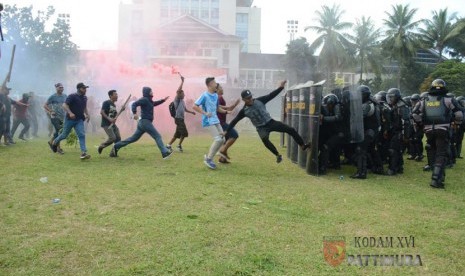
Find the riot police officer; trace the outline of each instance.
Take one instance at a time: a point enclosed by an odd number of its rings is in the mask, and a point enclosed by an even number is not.
[[[411,128],[410,126],[411,132],[410,142],[411,152],[411,157],[410,157],[406,159],[413,160],[420,162],[424,158],[423,153],[423,144],[422,140],[424,135],[423,130],[423,128],[421,124],[416,124],[413,120],[413,116],[411,119]],[[418,94],[413,94],[410,99],[412,104],[412,114],[420,101],[420,95]]]
[[[399,173],[403,173],[403,159],[401,145],[409,136],[409,126],[410,122],[409,117],[410,117],[408,107],[401,97],[401,91],[397,88],[390,88],[386,95],[386,100],[390,108],[389,117],[389,126],[385,135],[389,141],[388,153],[389,165],[387,173],[389,175],[395,175]]]
[[[447,91],[445,80],[437,79],[432,82],[427,98],[421,101],[419,109],[414,115],[415,121],[423,121],[424,129],[427,139],[427,143],[426,148],[430,149],[431,153],[434,157],[434,166],[432,172],[431,182],[430,186],[434,188],[444,188],[445,172],[445,167],[448,156],[450,121],[454,115],[456,125],[462,124],[463,115],[458,106],[455,106],[450,97],[446,97]]]
[[[320,144],[319,166],[320,164],[319,173],[322,174],[326,174],[330,159],[330,154],[336,154],[339,160],[340,154],[334,152],[344,140],[344,133],[342,127],[342,118],[340,104],[338,98],[335,94],[328,94],[323,99],[323,104],[321,109],[320,118],[321,123],[320,130]],[[333,167],[340,168],[340,160],[337,164],[332,164]]]
[[[368,152],[373,152],[375,149],[375,140],[378,134],[380,122],[380,114],[379,109],[371,98],[371,91],[369,87],[365,85],[361,85],[356,91],[362,95],[363,128],[364,126],[364,140],[355,147],[354,159],[357,167],[357,172],[350,178],[366,179],[367,169],[367,162],[369,158],[372,160],[372,170],[379,171],[381,165],[381,172],[382,170],[382,164],[378,164],[381,162],[373,162],[374,160]]]
[[[456,144],[455,144],[457,156],[456,157],[460,159],[464,158],[461,156],[462,142],[464,137],[465,127],[465,120],[462,120],[462,124],[459,126],[458,127],[456,139]],[[464,96],[460,96],[456,98],[456,99],[461,108],[462,112],[462,114],[465,114],[465,98]]]

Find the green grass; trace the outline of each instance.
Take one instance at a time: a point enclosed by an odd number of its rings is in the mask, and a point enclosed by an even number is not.
[[[323,177],[312,177],[286,159],[279,165],[254,134],[243,134],[231,150],[232,165],[220,165],[217,171],[211,171],[203,165],[202,158],[210,144],[209,136],[193,136],[185,140],[183,153],[176,152],[169,160],[163,160],[152,140],[146,138],[119,151],[120,158],[108,158],[109,148],[99,157],[94,146],[103,140],[102,135],[89,137],[87,144],[93,159],[79,161],[79,149],[65,147],[66,155],[51,154],[45,139],[0,148],[0,275],[312,275],[463,275],[465,268],[463,253],[465,246],[465,196],[463,160],[459,160],[456,167],[447,171],[446,191],[429,188],[430,173],[420,171],[423,164],[406,160],[405,175],[393,177],[370,175],[367,180],[353,180],[348,177],[356,169],[347,167]],[[323,236],[346,236],[347,254],[420,254],[423,267],[349,267],[346,262],[334,268],[323,260]],[[415,248],[354,248],[354,236],[392,237],[415,236]],[[40,183],[40,177],[48,177],[48,183]],[[60,198],[60,203],[52,203],[53,198]],[[278,145],[277,135],[272,139]]]

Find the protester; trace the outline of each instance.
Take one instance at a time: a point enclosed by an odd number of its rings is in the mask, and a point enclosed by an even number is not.
[[[64,92],[64,88],[62,83],[56,83],[55,85],[56,93],[52,94],[47,100],[43,107],[46,111],[49,116],[52,125],[55,131],[53,135],[48,143],[52,149],[53,140],[57,138],[61,129],[63,128],[65,117],[65,110],[63,109],[63,105],[66,101],[67,95],[62,92]],[[58,142],[57,147],[57,153],[63,154],[64,152]]]
[[[121,139],[119,128],[116,124],[117,116],[117,111],[115,103],[118,99],[118,94],[116,90],[108,91],[109,100],[104,101],[100,113],[102,118],[101,121],[101,126],[104,130],[108,137],[107,140],[102,143],[98,148],[98,153],[101,154],[103,149],[114,143],[119,142]],[[125,106],[122,106],[121,112],[125,110]]]
[[[181,84],[176,92],[176,96],[174,102],[174,108],[176,113],[174,119],[176,125],[176,129],[174,134],[171,140],[166,146],[169,150],[172,150],[172,145],[176,139],[180,139],[177,148],[180,152],[183,152],[182,143],[187,136],[188,138],[188,131],[184,120],[185,112],[195,115],[196,113],[187,109],[184,99],[185,98],[185,94],[182,88],[184,81],[184,77],[181,76]]]
[[[209,129],[213,140],[209,151],[204,157],[204,164],[211,169],[216,169],[216,165],[213,161],[213,157],[217,154],[224,141],[223,139],[222,130],[219,119],[216,112],[225,113],[229,113],[229,111],[222,109],[218,104],[218,94],[215,93],[217,84],[213,77],[208,77],[205,82],[207,87],[207,91],[203,92],[199,98],[195,102],[193,108],[196,111],[202,114],[202,127]],[[220,153],[223,158],[227,158],[228,157]]]
[[[88,159],[92,157],[87,153],[85,138],[85,134],[84,121],[89,121],[89,115],[87,109],[87,99],[86,94],[88,86],[81,82],[76,85],[77,92],[69,95],[66,99],[63,107],[66,112],[66,116],[64,122],[63,130],[61,134],[56,138],[54,140],[52,144],[52,151],[57,152],[60,141],[66,139],[70,133],[70,132],[73,127],[79,140],[81,153],[80,158],[83,159]]]
[[[140,107],[141,113],[141,118],[138,122],[136,130],[133,135],[125,140],[115,143],[109,157],[118,157],[118,152],[121,148],[126,146],[139,140],[144,133],[148,133],[152,137],[156,143],[162,155],[162,159],[167,159],[173,152],[166,148],[164,144],[161,136],[154,126],[153,121],[154,117],[153,112],[154,107],[164,103],[169,97],[169,96],[157,101],[152,101],[153,95],[153,90],[149,87],[143,87],[142,91],[143,97],[138,100],[132,104],[131,109],[134,119],[137,120],[140,118],[137,114],[137,107]]]
[[[266,103],[275,98],[285,87],[286,81],[282,81],[279,87],[274,91],[267,95],[256,98],[253,98],[250,90],[245,90],[241,92],[241,97],[244,102],[244,106],[230,124],[228,128],[225,130],[224,135],[227,135],[236,124],[245,117],[249,118],[254,126],[255,126],[260,137],[266,148],[276,156],[276,162],[279,163],[282,161],[282,156],[269,139],[270,132],[276,131],[277,132],[283,132],[292,136],[302,150],[306,150],[311,145],[305,144],[302,138],[295,129],[281,122],[273,120],[266,108]]]

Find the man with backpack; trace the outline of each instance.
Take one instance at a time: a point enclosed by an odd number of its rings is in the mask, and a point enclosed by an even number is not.
[[[176,126],[176,130],[170,142],[165,147],[172,151],[172,145],[176,139],[180,139],[177,148],[180,152],[183,152],[182,143],[184,138],[188,137],[188,131],[184,119],[185,112],[195,115],[196,113],[187,109],[185,103],[184,99],[185,95],[183,89],[184,78],[185,77],[181,76],[181,84],[176,92],[176,96],[173,102],[170,103],[169,108],[170,114],[174,119]]]
[[[451,121],[454,120],[454,125],[460,125],[463,119],[463,115],[459,107],[455,105],[451,98],[446,96],[447,90],[445,81],[441,79],[435,79],[432,83],[427,97],[421,100],[414,113],[413,117],[416,122],[424,125],[424,129],[427,139],[425,147],[429,156],[434,160],[430,187],[444,189],[445,173],[445,168],[448,158],[448,148],[450,144],[449,132],[451,127]]]

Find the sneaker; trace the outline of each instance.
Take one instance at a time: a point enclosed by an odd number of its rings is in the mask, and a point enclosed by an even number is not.
[[[278,155],[276,161],[278,163],[282,162],[282,155]]]
[[[103,148],[104,147],[100,146],[98,148],[98,154],[101,154],[103,150]]]
[[[310,143],[306,143],[308,144],[304,144],[302,147],[302,150],[305,151],[312,145]]]
[[[118,154],[118,148],[117,150],[114,146],[111,151],[109,156],[112,157],[118,157],[117,152]]]
[[[162,152],[162,157],[165,161],[167,159],[172,155],[173,151],[170,150],[170,151],[163,153]]]
[[[172,151],[172,146],[168,144],[165,146],[169,151]]]
[[[90,155],[85,152],[83,152],[82,154],[81,152],[80,159],[90,159],[91,157],[91,155]]]
[[[179,145],[178,144],[177,149],[179,152],[183,152],[183,149],[181,145]]]
[[[63,155],[64,153],[64,151],[60,148],[58,148],[57,151],[57,153]]]
[[[52,142],[51,147],[52,151],[55,153],[57,152],[58,148],[58,146]]]
[[[18,137],[20,140],[27,141],[27,139],[23,137]]]
[[[205,154],[204,159],[204,164],[211,169],[214,169],[212,170],[216,169],[216,165],[213,161],[212,159],[208,158],[207,157]]]

